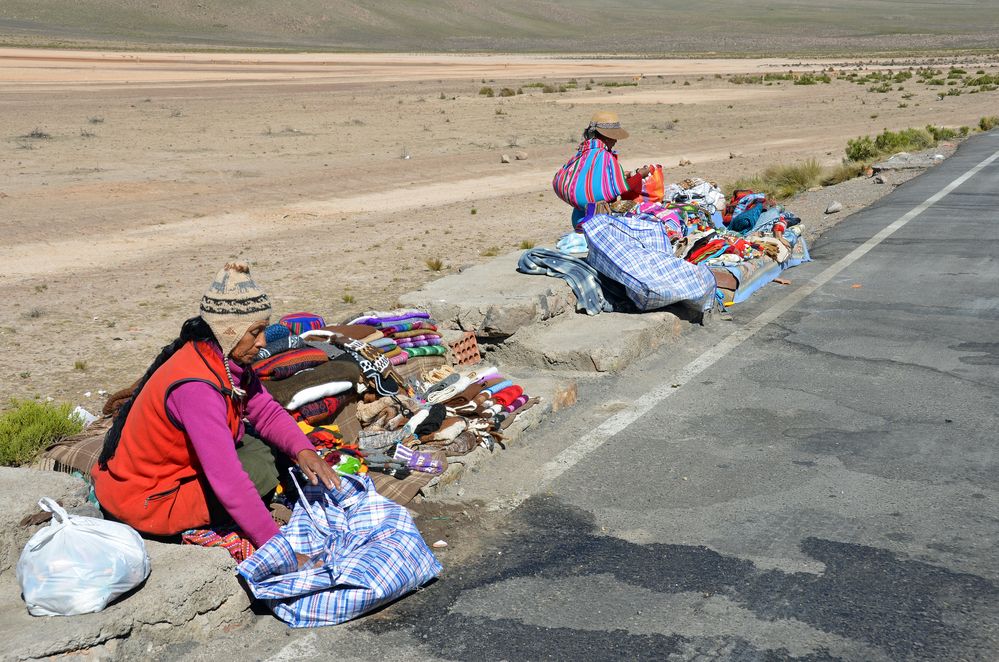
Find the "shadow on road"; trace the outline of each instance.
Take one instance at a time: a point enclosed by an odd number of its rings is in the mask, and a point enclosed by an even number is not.
[[[549,628],[506,618],[500,612],[493,618],[463,615],[452,609],[463,593],[513,579],[546,580],[611,574],[618,582],[661,594],[690,593],[723,596],[766,621],[793,619],[819,630],[874,647],[893,659],[975,659],[988,640],[999,613],[999,589],[983,578],[915,561],[900,559],[886,550],[816,538],[803,539],[801,550],[827,567],[821,575],[762,570],[749,561],[720,554],[702,546],[633,543],[596,533],[592,516],[553,497],[532,497],[513,513],[501,533],[482,541],[481,555],[447,571],[445,580],[359,626],[379,634],[406,625],[413,637],[446,657],[477,660],[528,659],[663,659],[671,654],[722,653],[726,659],[767,660],[822,660],[837,659],[824,650],[793,658],[785,649],[758,650],[749,642],[722,635],[695,640],[678,635],[631,634],[617,626],[612,618],[590,624],[591,629]]]

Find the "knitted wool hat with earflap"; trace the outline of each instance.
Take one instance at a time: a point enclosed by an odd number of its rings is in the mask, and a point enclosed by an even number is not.
[[[269,320],[272,310],[270,302],[266,294],[259,288],[250,275],[248,265],[244,263],[228,263],[218,273],[200,301],[200,315],[210,327],[222,350],[223,356],[228,356],[249,328],[255,323]]]

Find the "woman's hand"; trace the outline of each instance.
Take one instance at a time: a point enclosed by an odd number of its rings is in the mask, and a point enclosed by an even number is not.
[[[340,481],[338,476],[328,464],[313,450],[303,450],[297,454],[298,465],[312,485],[316,485],[321,481],[327,488],[340,487]]]

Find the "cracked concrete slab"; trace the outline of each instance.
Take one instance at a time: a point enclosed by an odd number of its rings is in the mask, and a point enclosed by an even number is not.
[[[501,340],[512,335],[522,328],[575,310],[576,299],[569,286],[562,279],[521,274],[515,270],[522,251],[516,251],[429,283],[417,290],[403,295],[399,299],[399,306],[426,310],[443,328],[472,331],[480,338]]]
[[[505,342],[496,352],[501,363],[548,369],[603,373],[617,371],[658,348],[677,341],[687,323],[670,312],[654,312],[635,315],[620,313],[604,313],[591,317],[580,315],[564,315],[548,323],[523,328]]]

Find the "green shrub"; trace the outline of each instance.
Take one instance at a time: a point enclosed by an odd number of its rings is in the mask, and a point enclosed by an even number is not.
[[[879,152],[873,140],[868,136],[848,140],[846,151],[846,156],[849,161],[865,161],[877,158]]]
[[[488,97],[494,97],[494,91],[492,87],[483,87],[479,90],[478,94]]]
[[[985,116],[980,119],[979,123],[979,127],[981,131],[989,131],[999,126],[999,116]]]
[[[867,136],[848,140],[846,151],[847,161],[865,162],[879,157],[904,151],[918,151],[934,147],[938,141],[933,131],[943,135],[948,133],[952,137],[957,134],[953,130],[934,127],[928,127],[924,129],[912,128],[899,131],[886,130],[874,138]]]
[[[958,135],[958,131],[945,127],[936,127],[932,125],[927,125],[926,129],[931,135],[935,141],[948,140],[955,139]]]
[[[57,405],[27,400],[11,400],[12,409],[0,416],[0,466],[19,466],[30,462],[41,450],[62,438],[80,432],[83,427],[82,422],[69,416],[73,406],[66,404]]]
[[[793,85],[814,85],[820,83],[828,84],[831,83],[831,79],[826,73],[815,75],[806,73],[794,80]]]
[[[933,147],[936,143],[931,133],[924,129],[911,128],[895,132],[886,130],[875,138],[875,144],[881,154],[897,153],[903,151],[917,151]]]
[[[499,93],[499,97],[511,97],[516,95],[518,93],[514,89],[508,88],[502,88]]]

